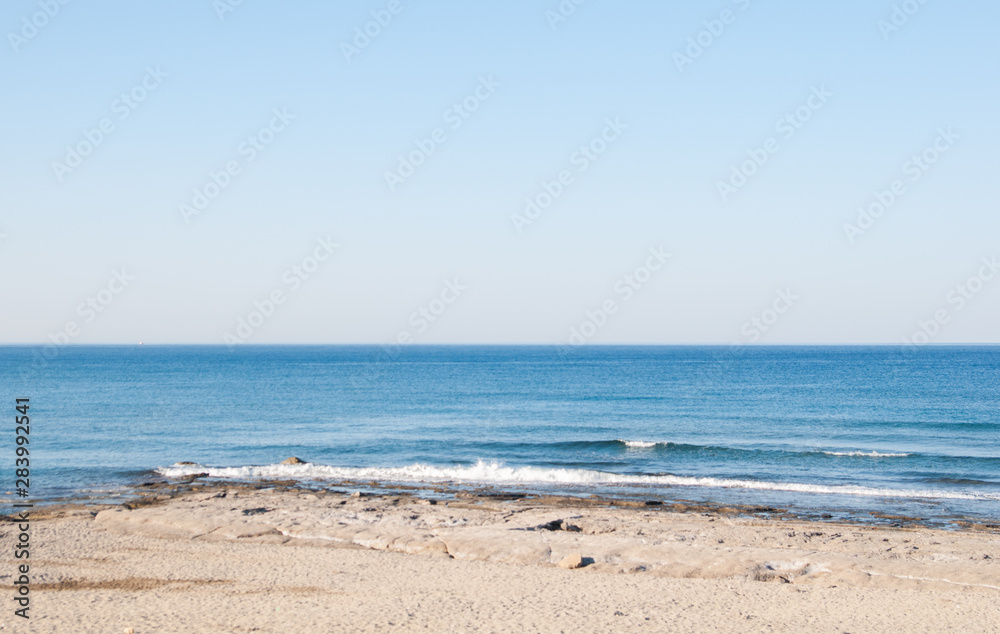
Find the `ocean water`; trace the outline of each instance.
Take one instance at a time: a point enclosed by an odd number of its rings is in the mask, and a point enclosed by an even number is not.
[[[206,472],[218,478],[296,478],[312,482],[356,480],[390,483],[421,483],[565,493],[776,506],[808,515],[826,513],[863,520],[875,513],[913,516],[944,525],[956,518],[1000,520],[1000,346],[899,348],[885,347],[418,346],[389,349],[376,346],[80,346],[46,347],[0,347],[0,383],[13,425],[15,398],[31,398],[31,495],[42,501],[71,496],[113,499],[124,487],[159,476]],[[13,489],[14,434],[7,435],[5,480],[0,492]],[[277,465],[293,454],[311,465]]]

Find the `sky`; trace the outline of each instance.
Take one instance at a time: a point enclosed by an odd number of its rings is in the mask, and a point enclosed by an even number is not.
[[[486,343],[598,344],[987,343],[1000,341],[1000,222],[995,195],[1000,141],[1000,46],[994,36],[1000,5],[984,1],[850,0],[834,3],[752,0],[697,2],[574,0],[480,2],[191,0],[159,3],[8,0],[0,6],[3,150],[0,157],[0,342],[53,344]]]

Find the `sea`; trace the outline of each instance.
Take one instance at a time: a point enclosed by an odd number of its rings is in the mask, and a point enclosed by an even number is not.
[[[299,479],[307,486],[408,486],[435,491],[469,489],[524,495],[533,493],[769,507],[801,516],[883,522],[905,517],[944,527],[1000,520],[1000,347],[996,346],[335,346],[0,346],[0,408],[6,407],[9,427],[0,446],[4,468],[3,502],[18,501],[15,489],[15,398],[30,399],[30,499],[41,504],[69,499],[107,501],[126,499],[138,483],[199,473],[211,480]],[[292,455],[309,464],[280,465]]]

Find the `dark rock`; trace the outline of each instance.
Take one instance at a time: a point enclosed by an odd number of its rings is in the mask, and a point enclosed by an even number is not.
[[[554,531],[560,530],[574,532],[581,532],[581,529],[577,526],[568,523],[561,519],[557,519],[547,523],[537,526],[536,529]]]

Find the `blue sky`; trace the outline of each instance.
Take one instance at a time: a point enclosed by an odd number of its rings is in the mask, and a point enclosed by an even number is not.
[[[212,0],[160,3],[10,1],[2,5],[4,150],[0,156],[0,342],[294,343],[570,343],[800,343],[997,342],[1000,284],[994,271],[1000,233],[996,202],[1000,49],[992,32],[1000,7],[987,2],[603,2],[545,2],[243,2],[222,13]],[[112,127],[78,166],[66,171],[68,150],[97,137],[103,121]],[[858,209],[887,199],[895,184],[899,195],[859,233]],[[187,214],[199,192],[215,194],[212,174],[225,184],[199,214]],[[400,156],[421,162],[405,178],[399,177]],[[552,203],[528,219],[525,198]]]

